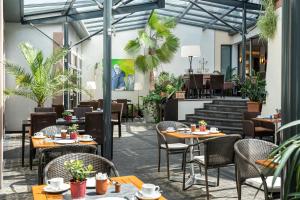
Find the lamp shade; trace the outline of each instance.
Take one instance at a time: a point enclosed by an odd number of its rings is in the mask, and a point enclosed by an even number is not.
[[[201,53],[200,46],[198,45],[185,45],[187,46],[182,46],[181,49],[181,57],[189,57],[191,56],[196,57],[200,57]]]
[[[87,81],[86,84],[86,89],[91,90],[95,90],[96,89],[96,85],[95,81]]]
[[[143,89],[143,85],[141,83],[137,82],[134,84],[134,89],[135,91],[139,91]]]

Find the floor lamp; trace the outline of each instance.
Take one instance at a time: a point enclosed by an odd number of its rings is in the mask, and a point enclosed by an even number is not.
[[[138,92],[138,113],[137,111],[139,119],[141,117],[140,113],[140,109],[139,98],[140,98],[139,91],[143,90],[143,85],[141,83],[137,82],[134,84],[134,90]]]
[[[200,57],[201,53],[200,46],[198,45],[186,45],[181,47],[181,57],[185,57],[189,58],[189,62],[190,66],[189,70],[189,74],[192,74],[193,73],[192,64],[193,57]]]

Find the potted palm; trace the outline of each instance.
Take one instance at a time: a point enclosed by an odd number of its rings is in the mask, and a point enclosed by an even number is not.
[[[7,73],[15,77],[16,87],[7,89],[3,92],[8,96],[18,95],[32,100],[37,103],[37,107],[43,107],[47,99],[52,98],[55,96],[60,95],[65,91],[71,91],[78,92],[83,91],[89,95],[90,95],[86,90],[82,90],[76,83],[76,77],[72,73],[67,70],[60,69],[54,66],[62,60],[67,53],[67,49],[60,49],[56,51],[49,58],[45,58],[41,50],[34,49],[30,44],[26,43],[21,43],[19,47],[29,67],[29,72],[26,71],[24,67],[8,62],[5,63]]]
[[[71,121],[72,119],[72,113],[69,111],[64,111],[62,114],[65,120],[67,121]]]
[[[247,103],[248,108],[248,112],[261,112],[262,104],[265,101],[267,93],[266,89],[266,81],[263,79],[261,77],[259,73],[257,73],[256,76],[247,78],[243,84],[241,85],[241,89],[240,91],[243,97],[248,97],[249,99],[249,101]]]
[[[72,178],[70,181],[70,185],[71,195],[72,199],[83,199],[85,198],[86,190],[86,180],[87,176],[91,173],[93,173],[93,166],[89,164],[88,166],[84,166],[84,164],[82,160],[69,160],[71,161],[66,161],[64,164],[65,167],[69,172],[72,177]]]
[[[70,135],[70,139],[77,139],[78,135],[78,131],[79,125],[77,124],[73,124],[73,125],[68,127],[68,130]]]

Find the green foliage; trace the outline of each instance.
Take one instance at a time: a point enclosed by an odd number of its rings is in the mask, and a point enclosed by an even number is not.
[[[33,48],[30,44],[26,43],[21,43],[19,47],[26,61],[29,66],[30,72],[25,72],[24,67],[8,62],[5,63],[7,73],[13,75],[15,78],[16,84],[16,88],[12,89],[7,89],[3,92],[9,96],[16,95],[25,97],[34,101],[39,105],[37,106],[43,106],[47,99],[61,94],[63,91],[70,90],[77,92],[82,91],[77,85],[75,81],[76,77],[68,71],[64,71],[53,66],[60,62],[68,52],[64,49],[57,50],[49,57],[45,59],[41,50],[37,50]]]
[[[272,151],[269,158],[274,158],[274,162],[279,163],[274,173],[273,184],[274,185],[276,178],[280,176],[284,170],[286,177],[283,184],[284,189],[283,200],[292,199],[299,199],[300,195],[300,135],[299,133],[285,141]],[[297,120],[284,125],[277,130],[277,133],[292,127],[298,126],[300,124],[300,120]],[[287,170],[284,169],[288,166]],[[295,182],[297,184],[294,184],[294,180]]]
[[[258,22],[257,20],[257,25],[260,31],[260,38],[267,40],[268,39],[273,39],[276,31],[277,26],[278,16],[276,13],[275,6],[275,1],[273,0],[262,0],[263,7],[265,8],[265,13],[259,17]]]
[[[199,123],[200,126],[207,126],[207,122],[203,120],[200,120]]]
[[[68,131],[72,133],[73,132],[77,132],[79,127],[79,125],[78,124],[74,124],[68,127]]]
[[[93,173],[93,166],[89,164],[86,168],[82,160],[71,160],[69,161],[65,161],[64,165],[67,170],[68,170],[71,175],[73,179],[71,180],[74,182],[81,182],[85,180],[90,173]]]
[[[171,30],[176,27],[176,22],[174,18],[166,18],[160,17],[157,13],[153,11],[148,21],[147,26],[144,30],[139,31],[138,36],[136,39],[128,41],[128,42],[124,49],[129,54],[135,57],[135,64],[139,70],[144,72],[152,70],[156,68],[162,63],[169,63],[173,57],[177,50],[179,46],[179,39],[172,34]],[[139,54],[142,50],[144,54]]]
[[[247,97],[248,97],[250,101],[263,103],[265,101],[267,93],[266,89],[266,81],[263,79],[261,77],[259,73],[257,73],[256,76],[246,78],[245,82],[243,84],[242,82],[240,93],[241,91],[242,96]]]
[[[64,116],[72,116],[72,113],[69,111],[65,111],[61,114]]]

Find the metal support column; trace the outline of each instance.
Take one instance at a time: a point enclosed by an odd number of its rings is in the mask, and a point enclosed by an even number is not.
[[[104,13],[103,18],[104,16],[103,43],[103,67],[104,65],[103,74],[103,93],[104,105],[103,109],[104,117],[104,132],[105,138],[104,136],[103,152],[103,156],[111,160],[113,156],[113,145],[112,138],[113,140],[111,121],[111,29],[112,7],[112,1],[104,1]]]
[[[65,49],[69,49],[69,39],[68,26],[68,22],[65,22],[64,25],[64,47]],[[65,91],[64,94],[64,105],[65,109],[69,109],[69,91]],[[64,70],[68,70],[69,66],[69,52],[68,52],[65,57],[64,60]]]
[[[249,69],[250,76],[254,75],[252,73],[252,69],[253,65],[252,64],[253,60],[252,53],[252,44],[253,40],[251,37],[249,40],[249,66],[250,64]]]
[[[244,1],[243,6],[243,15],[242,32],[242,75],[241,79],[242,77],[242,82],[246,81],[245,80],[246,64],[246,34],[247,30],[246,19],[246,4]]]

